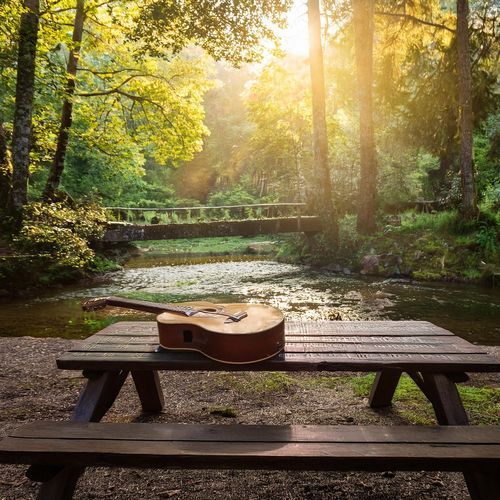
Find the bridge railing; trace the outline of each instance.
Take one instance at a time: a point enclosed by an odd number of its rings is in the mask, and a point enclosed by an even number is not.
[[[144,208],[130,207],[105,207],[109,220],[139,224],[165,224],[194,223],[231,220],[241,220],[275,218],[290,217],[296,217],[307,215],[307,203],[266,203],[262,204],[234,205],[214,206]]]

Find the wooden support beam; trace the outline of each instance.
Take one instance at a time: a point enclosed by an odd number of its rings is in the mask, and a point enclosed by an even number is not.
[[[146,412],[161,412],[164,405],[164,399],[160,383],[158,372],[150,370],[151,371],[133,371],[132,375],[136,389],[140,399],[143,411]]]
[[[369,396],[369,403],[370,407],[375,408],[385,407],[391,405],[393,396],[401,376],[402,372],[398,370],[386,370],[377,373],[376,377]]]

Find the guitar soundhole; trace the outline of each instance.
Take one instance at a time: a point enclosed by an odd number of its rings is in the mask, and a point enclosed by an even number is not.
[[[183,330],[183,337],[184,343],[192,343],[193,337],[192,331],[190,330]]]
[[[209,312],[218,312],[219,310],[219,309],[211,307],[204,307],[206,308],[201,308],[200,311]]]

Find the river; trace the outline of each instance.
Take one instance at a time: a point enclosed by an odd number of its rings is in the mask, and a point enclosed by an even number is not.
[[[124,269],[110,275],[98,283],[53,289],[30,299],[0,299],[0,336],[22,336],[84,338],[109,323],[120,320],[155,319],[149,314],[115,308],[84,314],[79,307],[83,299],[96,296],[127,294],[140,292],[141,297],[166,301],[208,300],[215,302],[265,302],[281,309],[288,320],[307,319],[311,320],[330,319],[339,316],[344,320],[360,320],[401,319],[426,320],[448,329],[474,343],[500,345],[500,290],[457,284],[402,282],[357,276],[340,275],[303,266],[280,263],[269,260],[241,259],[236,261],[197,259],[178,260],[167,258],[143,256],[130,260]]]

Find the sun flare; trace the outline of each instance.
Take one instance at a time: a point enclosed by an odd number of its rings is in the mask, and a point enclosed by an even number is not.
[[[302,0],[300,0],[295,2],[288,15],[288,27],[282,31],[281,38],[282,46],[285,52],[296,55],[307,56],[309,49],[309,41],[307,15],[307,4]]]

